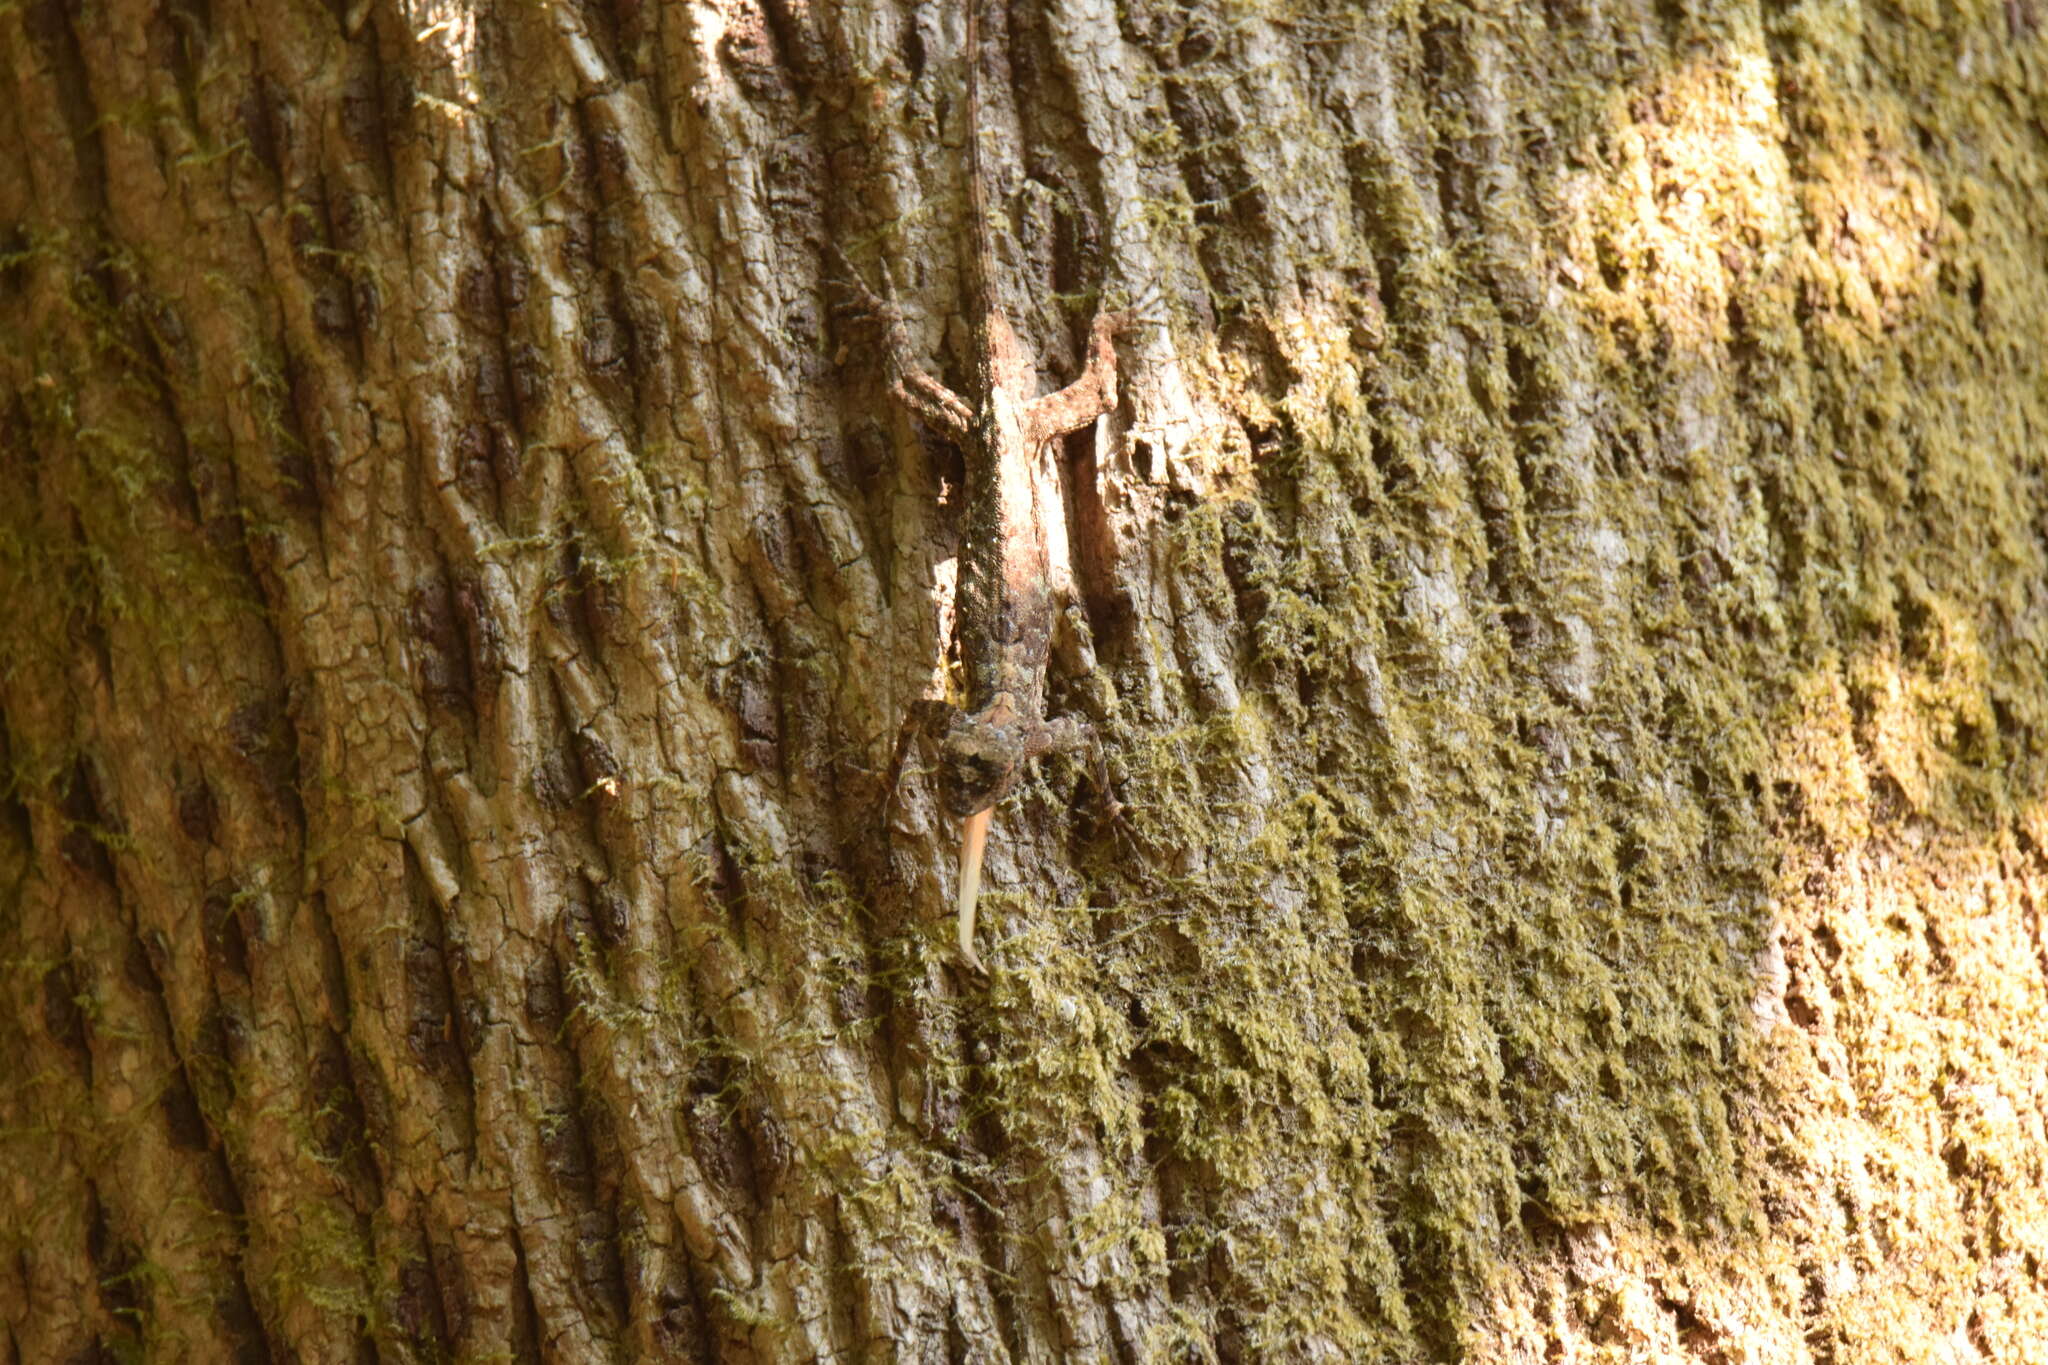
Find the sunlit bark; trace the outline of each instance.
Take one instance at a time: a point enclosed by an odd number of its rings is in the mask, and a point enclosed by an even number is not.
[[[901,302],[918,355],[961,388],[962,9],[954,3],[26,0],[0,20],[0,1363],[101,1360],[2019,1360],[2048,1336],[2048,940],[2048,554],[2048,146],[2037,117],[2048,76],[2034,3],[990,3],[984,97],[1007,304],[1050,393],[1081,373],[1097,303],[1156,298],[1118,342],[1119,407],[1062,448],[1066,612],[1047,696],[1105,737],[1129,828],[1095,820],[1082,763],[1055,756],[993,818],[973,974],[953,944],[954,841],[923,761],[885,803],[890,744],[913,701],[947,694],[960,455],[903,413],[828,246]]]

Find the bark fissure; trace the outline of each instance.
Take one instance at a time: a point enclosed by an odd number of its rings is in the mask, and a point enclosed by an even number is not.
[[[1004,294],[1042,355],[1067,355],[1094,291],[1158,289],[1157,324],[1123,338],[1124,407],[1064,451],[1076,597],[1048,670],[1051,702],[1104,734],[1129,827],[1101,829],[1072,807],[1078,776],[1052,761],[1000,808],[984,906],[987,982],[952,964],[950,834],[918,774],[887,802],[887,743],[909,702],[955,691],[959,458],[890,412],[862,334],[835,322],[823,243],[888,276],[936,373],[960,359],[961,12],[903,5],[292,6],[110,0],[0,12],[0,476],[0,1056],[0,1313],[11,1358],[514,1360],[1865,1358],[1945,1340],[2005,1359],[2047,1334],[2040,1071],[2043,574],[2041,134],[2009,116],[2039,94],[2039,34],[2001,3],[1901,14],[1807,6],[1064,5],[991,10],[985,83]]]

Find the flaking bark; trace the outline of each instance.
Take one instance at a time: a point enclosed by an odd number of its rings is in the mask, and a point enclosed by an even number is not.
[[[883,820],[890,739],[914,700],[959,693],[946,656],[961,540],[958,453],[895,409],[873,340],[836,319],[829,245],[890,277],[936,374],[964,373],[960,7],[797,3],[493,5],[31,0],[0,22],[0,1324],[0,1360],[1862,1360],[1925,1352],[2014,1361],[2048,1336],[2045,588],[2048,147],[2027,117],[2048,81],[2034,5],[991,3],[982,91],[999,288],[1047,374],[1083,374],[1098,284],[1156,287],[1165,322],[1126,346],[1120,415],[1067,443],[1052,575],[1075,588],[1045,680],[1050,708],[1097,724],[1132,818],[1128,840],[1087,818],[1081,765],[1053,756],[996,812],[977,979],[953,960],[950,846],[925,772]]]

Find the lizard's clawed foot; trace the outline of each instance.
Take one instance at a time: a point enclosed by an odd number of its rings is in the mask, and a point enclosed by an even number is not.
[[[1163,295],[1157,282],[1148,282],[1132,301],[1114,314],[1117,332],[1162,325],[1166,319],[1162,307]]]
[[[944,700],[927,698],[912,702],[899,729],[886,775],[882,815],[884,832],[891,827],[895,815],[901,806],[901,782],[907,759],[920,738],[937,740],[960,718],[958,710]]]
[[[1128,807],[1111,797],[1105,797],[1101,803],[1098,820],[1109,828],[1119,847],[1132,860],[1144,867],[1151,867],[1151,860],[1138,840],[1136,831],[1130,819]]]
[[[824,250],[834,272],[830,280],[851,298],[837,307],[843,313],[892,325],[902,322],[902,312],[892,299],[876,293],[846,257],[837,244],[828,242]],[[885,287],[890,285],[886,263],[882,267]]]

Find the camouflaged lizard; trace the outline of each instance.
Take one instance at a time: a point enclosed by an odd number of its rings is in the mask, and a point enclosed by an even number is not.
[[[1018,784],[1028,760],[1048,753],[1085,748],[1092,752],[1094,781],[1110,819],[1118,815],[1099,741],[1087,721],[1044,716],[1044,675],[1056,619],[1052,522],[1065,516],[1056,472],[1049,467],[1056,441],[1114,409],[1118,388],[1113,337],[1132,320],[1128,312],[1099,312],[1090,328],[1084,371],[1066,388],[1040,397],[1037,366],[1016,335],[997,299],[988,181],[981,157],[978,83],[980,0],[969,0],[966,44],[967,187],[971,241],[966,264],[966,301],[973,345],[969,394],[957,394],[914,362],[899,311],[862,289],[866,310],[886,323],[895,398],[926,423],[958,440],[965,452],[965,510],[955,628],[966,682],[966,709],[933,699],[915,703],[898,740],[888,780],[892,798],[909,748],[921,734],[939,741],[940,802],[948,815],[962,822],[957,912],[960,955],[975,971],[985,971],[974,947],[975,905],[992,807]]]

